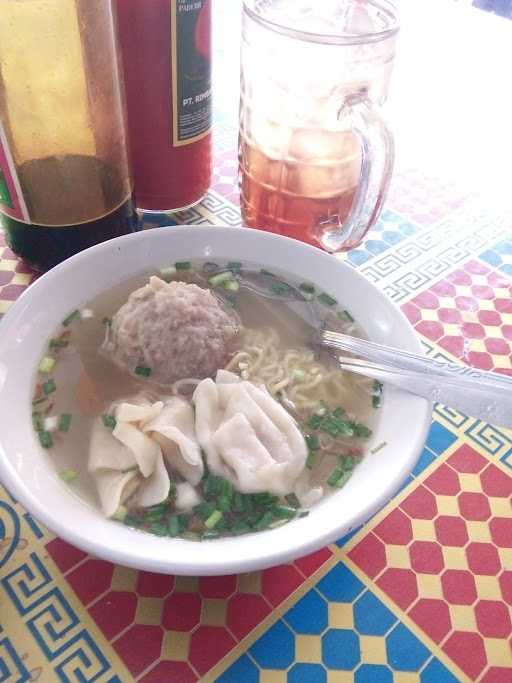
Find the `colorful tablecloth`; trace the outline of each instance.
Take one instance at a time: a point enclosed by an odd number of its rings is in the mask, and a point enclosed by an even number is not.
[[[294,563],[250,574],[213,578],[173,577],[140,572],[95,559],[50,534],[0,486],[0,682],[145,683],[185,683],[199,680],[226,683],[451,683],[455,681],[512,682],[512,433],[436,404],[430,433],[419,462],[399,493],[365,526],[317,553]],[[435,174],[423,135],[418,137],[404,118],[397,131],[400,153],[391,191],[379,224],[362,246],[343,257],[401,306],[432,356],[512,375],[512,211],[476,192],[465,172],[472,154],[458,164]],[[236,60],[226,47],[217,46],[215,164],[211,191],[201,204],[176,216],[156,216],[148,227],[174,223],[239,225],[236,148]],[[31,275],[0,238],[0,316],[31,282]],[[474,30],[496,48],[505,33],[500,19],[491,25],[474,9],[470,26],[458,14],[469,60]],[[482,184],[503,181],[499,172],[506,160],[497,151],[497,163],[482,170]],[[238,21],[219,12],[216,16],[217,34]],[[405,66],[396,65],[403,101],[408,90]],[[404,41],[404,64],[411,64],[414,34]],[[390,111],[400,110],[400,98],[391,96]],[[448,119],[457,103],[470,101],[454,96]],[[506,121],[501,109],[493,123]],[[453,162],[453,150],[446,148],[446,159]],[[482,70],[479,84],[489,83]]]

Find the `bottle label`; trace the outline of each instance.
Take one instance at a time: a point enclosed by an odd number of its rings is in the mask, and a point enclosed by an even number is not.
[[[29,222],[29,215],[21,190],[18,177],[2,123],[0,121],[0,212],[24,222]]]
[[[182,146],[196,141],[207,135],[211,127],[211,51],[210,47],[211,7],[211,0],[171,0],[172,62],[171,76],[172,80],[173,124],[172,138],[174,146]]]

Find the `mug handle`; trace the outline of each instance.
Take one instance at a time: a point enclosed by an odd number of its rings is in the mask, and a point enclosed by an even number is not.
[[[319,238],[324,248],[331,252],[344,251],[358,246],[368,231],[378,219],[390,183],[394,161],[395,148],[393,135],[384,121],[378,106],[368,98],[366,90],[352,95],[346,100],[338,113],[338,120],[348,119],[350,127],[360,142],[361,148],[361,166],[360,177],[349,214],[342,223],[338,220],[336,225],[330,228],[331,222],[320,226],[321,231]]]

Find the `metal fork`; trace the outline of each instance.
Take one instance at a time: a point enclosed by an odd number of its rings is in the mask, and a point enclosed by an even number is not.
[[[453,363],[444,363],[424,356],[330,331],[326,330],[319,333],[319,343],[324,346],[363,356],[365,360],[339,355],[338,361],[343,369],[388,383],[432,401],[436,401],[457,409],[464,413],[502,427],[512,428],[512,380],[507,377],[493,373],[475,370]]]

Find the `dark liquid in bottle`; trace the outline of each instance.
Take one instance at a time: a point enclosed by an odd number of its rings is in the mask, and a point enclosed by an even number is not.
[[[18,167],[17,173],[32,224],[27,224],[0,213],[0,219],[9,247],[33,268],[45,271],[72,255],[97,243],[138,230],[140,226],[132,197],[123,189],[123,183],[116,170],[95,157],[80,155],[64,155],[31,160]]]

